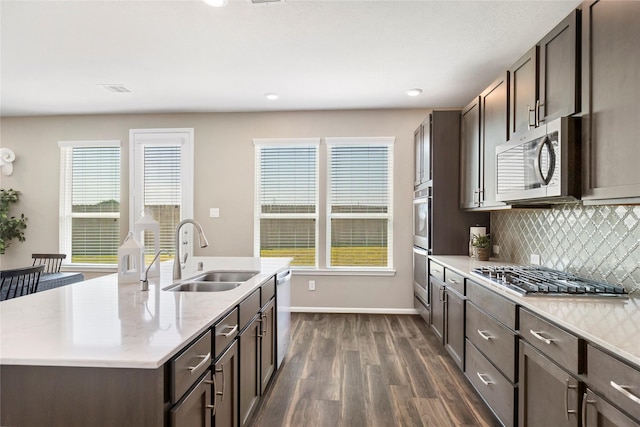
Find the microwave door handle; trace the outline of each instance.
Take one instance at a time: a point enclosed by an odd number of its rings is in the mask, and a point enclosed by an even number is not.
[[[552,145],[551,141],[546,135],[543,142],[538,146],[537,154],[535,158],[535,170],[541,183],[548,185],[552,178],[554,174],[555,168],[555,152]],[[542,165],[541,159],[543,150],[544,150],[546,145],[548,147],[549,157],[549,167],[545,175],[541,169]]]

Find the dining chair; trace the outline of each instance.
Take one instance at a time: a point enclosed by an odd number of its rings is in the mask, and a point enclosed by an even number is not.
[[[45,270],[45,265],[38,265],[34,266],[0,271],[0,301],[2,301],[29,294],[35,293],[38,287],[41,273]]]
[[[45,265],[44,273],[59,273],[63,261],[66,257],[66,254],[32,254],[33,262],[33,267],[40,264]]]

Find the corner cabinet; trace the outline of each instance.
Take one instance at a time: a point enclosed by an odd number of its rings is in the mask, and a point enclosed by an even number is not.
[[[583,200],[587,203],[619,204],[640,203],[640,169],[637,164],[640,157],[640,104],[638,96],[640,92],[640,59],[637,44],[640,39],[640,1],[607,1],[601,0],[583,3],[582,12],[583,17],[582,76],[583,183]]]

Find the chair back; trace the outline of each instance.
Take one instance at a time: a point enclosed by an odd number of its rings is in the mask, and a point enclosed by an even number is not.
[[[32,265],[35,266],[40,264],[45,265],[45,273],[59,273],[63,261],[66,257],[66,254],[32,254],[33,261]]]
[[[45,268],[44,264],[36,266],[0,271],[0,301],[1,301],[29,294],[35,293],[37,290],[41,274]]]

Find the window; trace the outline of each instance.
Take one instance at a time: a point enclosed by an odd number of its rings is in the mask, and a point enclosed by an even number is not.
[[[327,267],[392,267],[392,261],[392,146],[393,138],[326,138],[328,148],[327,197]]]
[[[318,150],[320,139],[298,140],[253,140],[256,147],[256,188],[255,255],[263,257],[294,257],[293,266],[324,268],[342,270],[375,269],[389,269],[393,267],[392,250],[392,214],[393,138],[326,138],[327,156],[320,156]],[[321,175],[326,183],[326,192],[319,185]],[[326,218],[319,218],[319,210],[326,208]]]
[[[253,140],[256,147],[256,208],[255,253],[262,257],[293,257],[292,265],[300,267],[315,267],[317,262],[318,186],[317,161],[319,139],[301,139],[299,140]]]
[[[61,152],[60,215],[60,252],[68,255],[67,260],[72,264],[117,264],[117,251],[120,244],[119,238],[120,234],[120,141],[100,141],[68,142],[58,142]]]
[[[193,218],[193,129],[137,129],[130,131],[130,179],[132,186],[130,205],[130,229],[141,216],[145,208],[149,208],[150,212],[159,224],[160,234],[159,238],[160,248],[173,254],[175,250],[175,228],[182,219]],[[188,253],[192,255],[192,238],[188,238],[192,234],[191,227],[184,227],[184,233],[190,235],[182,241],[186,242],[182,249],[182,254]],[[151,236],[142,236],[143,244],[147,247],[152,247]],[[162,260],[172,257],[162,254]],[[155,254],[146,254],[151,258]]]

